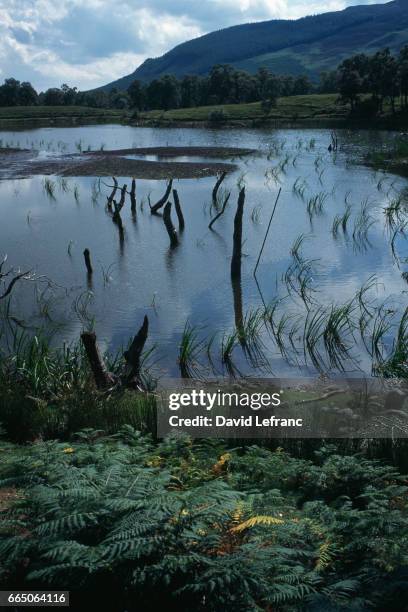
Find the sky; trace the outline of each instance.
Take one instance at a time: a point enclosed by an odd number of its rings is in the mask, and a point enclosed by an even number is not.
[[[233,25],[276,18],[294,19],[302,16],[336,10],[358,4],[381,4],[384,0],[272,0],[0,0],[0,81],[10,77],[23,81],[30,81],[38,91],[66,83],[84,90],[99,86],[132,72],[147,58],[160,56],[179,43],[212,31]]]

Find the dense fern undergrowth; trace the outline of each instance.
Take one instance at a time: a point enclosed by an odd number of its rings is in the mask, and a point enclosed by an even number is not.
[[[249,611],[270,611],[401,610],[408,599],[408,560],[407,479],[391,466],[356,455],[339,454],[334,446],[321,446],[311,460],[295,458],[279,448],[274,451],[254,446],[227,449],[218,441],[193,442],[186,437],[169,438],[159,444],[127,424],[114,435],[104,436],[99,430],[85,429],[68,444],[60,441],[39,441],[22,447],[4,441],[1,447],[0,486],[14,493],[1,507],[0,588],[51,589],[70,589],[73,609],[83,610],[102,605],[108,610]]]
[[[394,465],[406,470],[407,446],[402,440],[343,440],[333,445],[329,441],[311,440],[274,441],[252,447],[251,442],[205,440],[194,442],[186,437],[155,440],[155,394],[138,394],[124,390],[113,393],[96,392],[81,349],[67,349],[57,355],[39,339],[0,359],[0,422],[4,428],[0,444],[0,589],[70,589],[72,610],[106,609],[115,612],[170,610],[181,612],[318,611],[403,610],[408,597],[408,481]],[[111,360],[109,370],[120,373],[121,362]]]

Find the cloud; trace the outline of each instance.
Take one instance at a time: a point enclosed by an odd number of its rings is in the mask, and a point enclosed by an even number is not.
[[[307,14],[341,9],[348,5],[359,3],[371,4],[377,0],[328,0],[324,3],[317,1],[307,2],[303,0],[202,0],[198,2],[183,0],[138,0],[137,4],[132,0],[41,0],[0,0],[0,76],[4,78],[12,76],[21,80],[30,80],[39,90],[65,82],[86,89],[100,85],[131,72],[148,57],[157,57],[179,43],[217,29],[240,23],[277,18],[296,18]]]

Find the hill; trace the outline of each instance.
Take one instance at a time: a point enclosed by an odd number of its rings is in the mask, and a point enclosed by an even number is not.
[[[227,63],[254,73],[260,66],[267,66],[277,74],[307,74],[315,80],[321,71],[333,69],[346,57],[358,52],[372,53],[381,48],[388,47],[395,51],[408,42],[408,0],[395,0],[386,4],[355,6],[339,11],[326,13],[294,20],[274,20],[235,26],[210,33],[177,46],[159,58],[147,60],[132,73],[100,88],[108,91],[115,87],[123,91],[136,79],[147,82],[166,74],[181,76],[188,74],[206,74],[214,64]]]

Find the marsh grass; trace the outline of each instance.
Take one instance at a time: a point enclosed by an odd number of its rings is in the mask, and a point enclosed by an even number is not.
[[[68,437],[84,427],[100,428],[106,432],[115,432],[119,426],[129,422],[143,431],[156,432],[156,425],[155,399],[152,395],[129,393],[119,388],[116,392],[110,395],[102,394],[96,390],[84,351],[80,343],[69,345],[65,344],[59,349],[52,348],[49,335],[33,335],[20,330],[15,332],[10,352],[0,352],[0,420],[11,438],[24,441],[41,437],[49,438]],[[124,363],[121,355],[104,354],[104,359],[108,369],[117,376],[123,371]],[[147,353],[142,356],[142,375],[146,380],[152,378],[147,365],[151,356]]]
[[[338,214],[334,217],[332,225],[331,231],[334,237],[338,236],[339,229],[342,228],[343,234],[347,234],[347,230],[348,222],[351,216],[351,206],[347,205],[345,210],[343,214]]]
[[[183,330],[179,347],[179,351],[178,362],[182,378],[200,378],[200,373],[201,365],[199,361],[199,358],[205,346],[205,341],[199,338],[199,329],[191,324],[187,321]]]
[[[321,192],[308,199],[307,204],[307,211],[310,219],[312,219],[314,215],[322,214],[325,204],[328,198],[328,194],[325,192]]]
[[[228,333],[224,333],[221,344],[221,359],[222,363],[226,370],[229,376],[234,377],[239,376],[240,372],[234,362],[233,357],[233,353],[235,349],[239,343],[239,339],[237,329],[232,332]]]
[[[408,374],[408,307],[402,317],[398,326],[396,337],[393,345],[392,352],[388,359],[381,365],[381,374],[387,377],[393,377],[397,376],[402,378],[406,378]]]
[[[306,180],[301,177],[298,177],[295,181],[292,189],[294,194],[301,199],[304,200],[305,196],[305,193],[308,187]]]
[[[46,176],[43,180],[43,188],[46,194],[49,199],[55,201],[56,199],[55,193],[56,189],[56,182],[51,179],[47,177]]]
[[[365,249],[369,244],[368,234],[369,230],[375,223],[375,219],[370,215],[369,208],[370,204],[368,198],[361,203],[359,211],[354,221],[353,233],[352,235],[355,246],[360,249]]]

